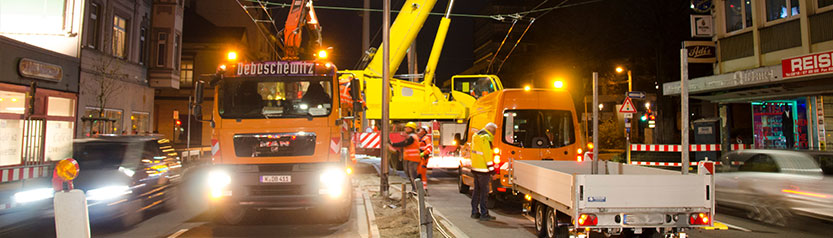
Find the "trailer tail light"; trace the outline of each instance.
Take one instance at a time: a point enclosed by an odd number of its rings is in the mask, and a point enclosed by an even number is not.
[[[598,224],[598,219],[596,215],[592,214],[580,214],[577,220],[578,225],[581,226],[594,226]]]
[[[583,162],[583,159],[581,155],[577,155],[576,157],[576,161],[579,162]]]
[[[692,225],[708,225],[710,222],[710,218],[708,213],[692,213],[689,217],[689,223]]]

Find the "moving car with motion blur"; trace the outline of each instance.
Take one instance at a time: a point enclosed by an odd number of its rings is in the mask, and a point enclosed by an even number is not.
[[[833,221],[833,177],[825,176],[816,157],[825,153],[796,151],[752,149],[729,152],[723,156],[715,177],[715,198],[719,205],[739,208],[745,210],[749,218],[780,226],[788,226],[792,217],[797,215]]]
[[[143,218],[143,213],[151,209],[162,208],[172,208],[175,204],[178,186],[181,180],[181,161],[168,139],[152,136],[102,136],[97,138],[79,139],[74,142],[73,158],[78,162],[80,171],[77,177],[73,182],[75,188],[85,191],[89,210],[89,215],[91,222],[113,221],[124,227],[136,224]]]

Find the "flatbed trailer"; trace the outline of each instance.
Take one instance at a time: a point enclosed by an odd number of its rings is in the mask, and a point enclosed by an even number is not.
[[[600,163],[600,174],[591,174],[591,162],[531,160],[511,160],[511,181],[515,191],[525,194],[526,202],[523,210],[533,213],[536,231],[540,237],[555,237],[586,236],[592,232],[628,236],[635,235],[661,237],[669,233],[673,238],[683,236],[686,229],[712,226],[714,214],[713,176],[696,174],[682,175],[678,172],[616,163]]]

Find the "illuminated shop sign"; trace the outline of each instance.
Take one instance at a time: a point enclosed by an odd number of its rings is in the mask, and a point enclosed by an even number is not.
[[[235,71],[237,76],[311,76],[316,75],[316,63],[307,61],[271,61],[269,62],[260,62],[238,63]]]
[[[783,59],[781,65],[784,78],[798,77],[833,73],[833,51],[829,51],[827,52],[819,53]]]

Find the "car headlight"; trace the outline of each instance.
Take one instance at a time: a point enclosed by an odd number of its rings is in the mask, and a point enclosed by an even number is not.
[[[322,186],[320,190],[319,189],[319,194],[326,194],[332,197],[338,197],[342,195],[344,185],[347,180],[347,175],[345,170],[334,168],[328,168],[321,174],[320,179]]]
[[[226,188],[231,184],[231,177],[227,172],[223,171],[216,170],[212,171],[208,174],[207,185],[210,190],[210,194],[212,198],[218,198],[224,196],[230,196],[232,192]]]
[[[40,188],[24,191],[18,192],[13,195],[13,199],[15,203],[20,203],[20,204],[38,201],[54,197],[53,196],[54,192],[52,188]]]
[[[132,176],[136,173],[135,172],[134,170],[122,167],[119,167],[118,170],[123,173],[129,177],[134,177]]]
[[[98,201],[114,199],[128,194],[132,193],[129,186],[124,185],[116,185],[112,186],[107,186],[96,189],[89,190],[86,192],[87,200]]]

